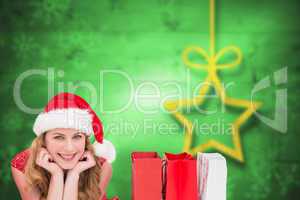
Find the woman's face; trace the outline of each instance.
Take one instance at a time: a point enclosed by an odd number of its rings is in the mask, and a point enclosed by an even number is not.
[[[66,128],[58,128],[48,131],[45,135],[45,144],[48,151],[53,158],[53,159],[62,169],[66,169],[66,170],[74,168],[74,167],[77,163],[83,154],[85,150],[85,145],[86,139],[84,134],[74,129]]]

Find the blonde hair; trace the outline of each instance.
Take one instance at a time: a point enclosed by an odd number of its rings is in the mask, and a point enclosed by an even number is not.
[[[47,197],[50,181],[51,176],[49,172],[40,166],[36,165],[35,161],[38,153],[38,151],[41,147],[45,147],[45,133],[33,140],[30,150],[30,155],[26,164],[25,169],[25,175],[27,178],[31,187],[38,190],[41,195],[41,199],[46,199]],[[100,186],[100,181],[101,167],[98,161],[95,166],[81,173],[80,176],[78,186],[78,200],[84,200],[88,199],[91,200],[99,200],[101,195]],[[86,142],[85,149],[91,151],[94,156],[96,161],[97,161],[92,144],[89,141],[88,137],[86,137]]]

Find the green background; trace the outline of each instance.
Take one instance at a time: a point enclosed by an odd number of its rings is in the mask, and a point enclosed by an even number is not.
[[[177,88],[166,84],[171,82],[179,84],[184,95],[191,94],[192,89],[205,78],[207,72],[188,71],[181,61],[181,54],[184,48],[192,44],[208,49],[209,42],[208,15],[208,0],[155,0],[151,1],[117,0],[86,1],[72,0],[44,0],[13,1],[3,0],[0,7],[0,27],[1,73],[0,91],[1,99],[0,130],[1,134],[0,153],[0,199],[18,199],[18,194],[10,174],[10,160],[14,154],[28,146],[34,137],[32,127],[36,114],[27,114],[16,104],[13,93],[16,80],[25,71],[35,69],[54,71],[53,82],[48,83],[47,76],[31,76],[25,79],[21,88],[21,97],[25,105],[34,108],[42,108],[48,101],[48,88],[53,85],[54,94],[60,91],[69,91],[66,86],[70,84],[77,88],[74,92],[82,96],[89,102],[95,102],[93,108],[99,115],[105,127],[105,137],[114,143],[118,151],[117,159],[113,164],[113,177],[108,190],[108,196],[118,195],[122,199],[130,199],[131,189],[130,181],[131,173],[130,152],[135,151],[150,151],[179,153],[182,149],[183,130],[172,116],[159,108],[162,99],[178,94]],[[232,70],[225,70],[220,73],[222,82],[235,84],[226,91],[229,96],[249,100],[254,85],[265,77],[270,76],[273,85],[255,94],[255,99],[264,103],[259,113],[270,118],[274,117],[276,89],[288,89],[288,130],[284,134],[271,128],[255,117],[245,123],[241,130],[241,138],[245,160],[242,164],[228,157],[228,200],[296,199],[300,197],[300,183],[299,130],[297,121],[299,116],[299,70],[300,40],[299,11],[300,5],[297,0],[284,1],[280,0],[247,1],[225,0],[216,2],[216,28],[217,50],[232,44],[240,47],[244,56],[242,64]],[[113,114],[106,111],[119,108],[135,96],[134,92],[146,81],[151,82],[159,87],[160,97],[153,99],[137,99],[142,108],[156,110],[151,114],[146,114],[138,110],[132,101],[124,111]],[[195,121],[212,123],[218,120],[231,121],[240,115],[241,110],[229,109],[224,113],[204,116],[192,110],[188,117]],[[196,131],[194,144],[203,143],[210,137],[231,146],[231,135],[202,134]],[[277,87],[273,80],[273,72],[288,66],[288,82]],[[133,89],[129,87],[128,80],[117,74],[109,73],[102,80],[100,74],[104,70],[118,70],[128,75],[132,81]],[[215,109],[220,108],[218,99],[212,99],[205,107]],[[152,86],[140,88],[141,94],[155,94]],[[160,123],[176,127],[173,131],[159,130]],[[123,128],[126,123],[136,126],[136,130]],[[96,100],[87,87],[86,82],[96,93]],[[154,126],[150,128],[144,124],[145,120]],[[187,73],[191,84],[187,87]]]

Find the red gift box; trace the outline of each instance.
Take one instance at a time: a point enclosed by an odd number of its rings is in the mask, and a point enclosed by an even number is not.
[[[166,175],[165,176],[166,186],[165,190],[166,200],[197,200],[198,196],[197,187],[197,161],[190,155],[186,153],[178,154],[174,154],[166,153],[166,166],[165,171]]]
[[[190,155],[186,153],[176,154],[165,153],[166,159],[162,160],[156,152],[134,152],[132,155],[132,200],[197,200],[198,195],[197,190],[197,161]]]
[[[131,154],[132,164],[132,200],[162,200],[162,161],[156,152],[135,152]]]

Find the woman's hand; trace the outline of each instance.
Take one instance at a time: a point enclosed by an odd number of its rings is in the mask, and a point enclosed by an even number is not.
[[[63,199],[68,199],[66,200],[74,199],[78,199],[78,184],[80,176],[80,173],[96,165],[96,163],[95,159],[93,155],[90,151],[85,151],[80,159],[73,169],[69,170],[66,177],[64,190]]]
[[[52,175],[63,174],[63,170],[55,163],[52,157],[49,152],[48,152],[46,148],[40,148],[40,149],[37,156],[36,160],[36,164],[41,167],[47,170]]]
[[[85,151],[82,156],[81,158],[73,169],[72,169],[68,172],[74,174],[78,175],[82,172],[90,168],[95,166],[96,165],[96,161],[93,155],[90,151]]]

